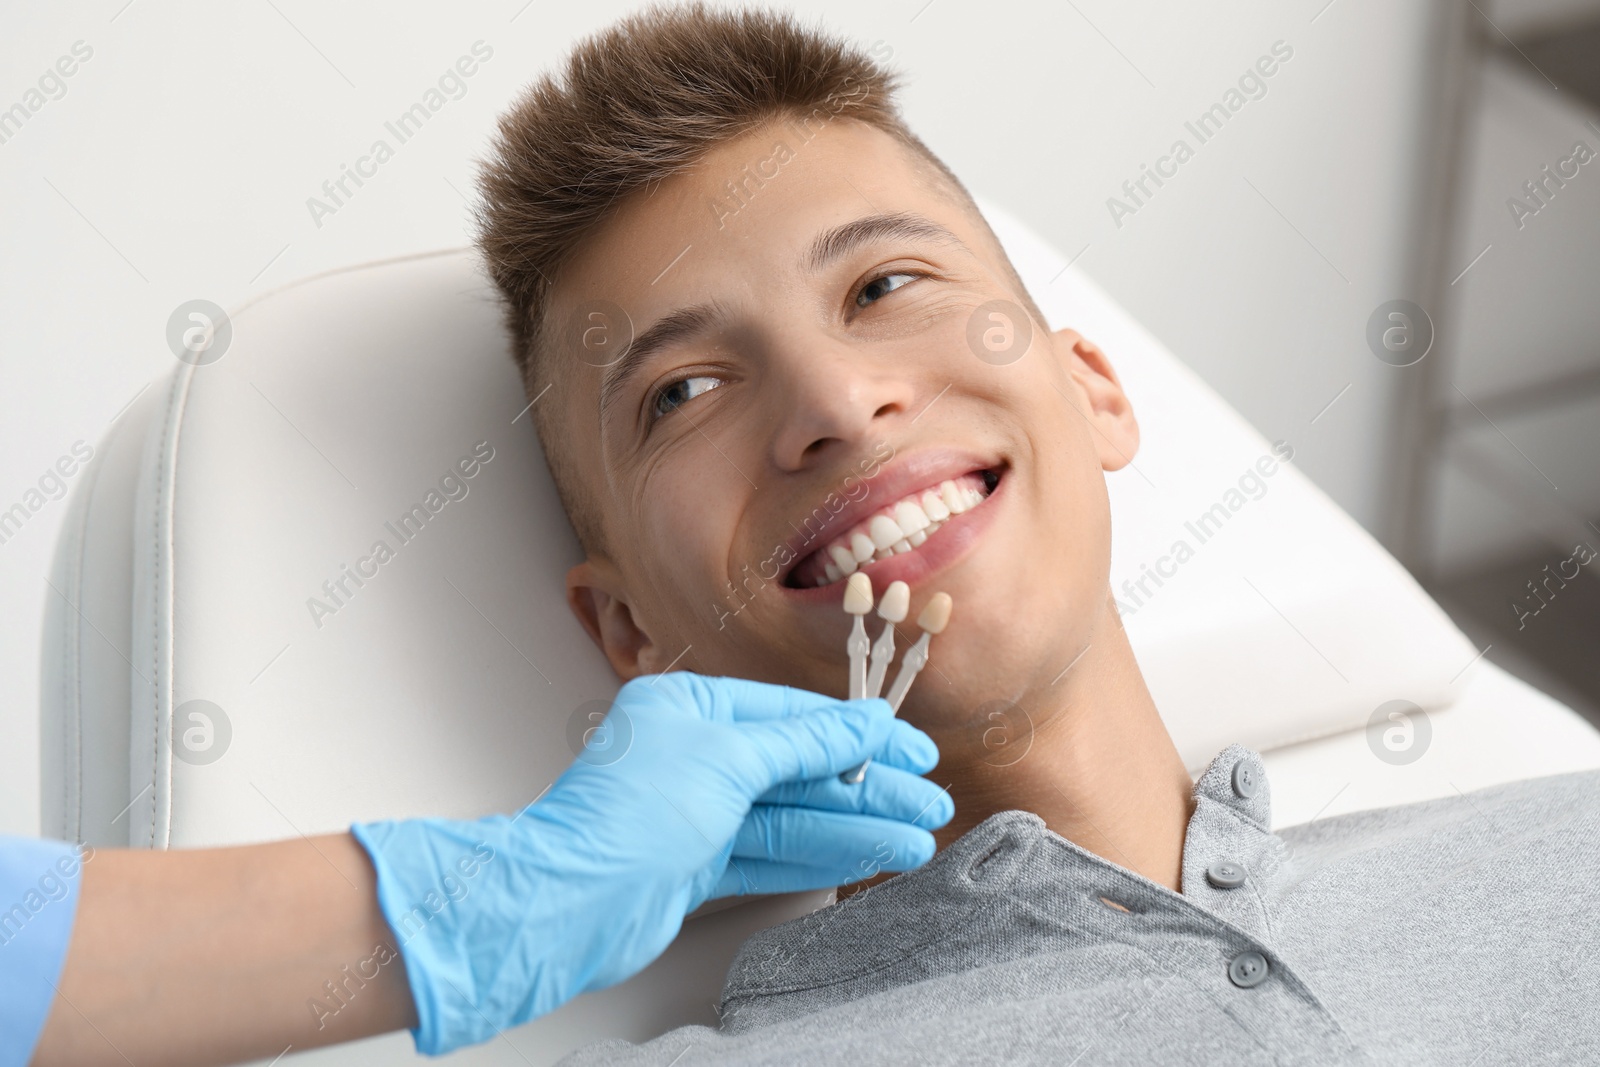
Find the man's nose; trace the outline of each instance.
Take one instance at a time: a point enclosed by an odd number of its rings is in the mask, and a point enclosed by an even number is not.
[[[892,428],[911,417],[919,388],[916,377],[902,362],[877,355],[866,349],[829,339],[814,339],[812,344],[775,354],[771,364],[778,379],[774,384],[776,434],[772,442],[774,464],[785,470],[801,469],[835,446],[850,451],[869,448]]]

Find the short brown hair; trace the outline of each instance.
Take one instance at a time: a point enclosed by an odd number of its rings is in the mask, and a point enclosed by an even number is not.
[[[904,125],[893,100],[900,76],[880,66],[866,50],[818,29],[802,27],[789,13],[756,10],[718,11],[696,4],[645,9],[578,43],[567,60],[564,75],[546,75],[532,85],[499,120],[499,134],[478,178],[484,202],[477,213],[477,240],[490,275],[501,292],[513,355],[529,398],[543,378],[552,340],[545,320],[553,280],[584,238],[608,220],[624,197],[688,168],[718,144],[777,119],[814,116],[820,110],[866,123],[894,136],[934,167],[969,204],[972,198],[951,171]],[[534,424],[563,504],[586,551],[606,553],[604,533],[559,425],[559,404],[534,405]]]

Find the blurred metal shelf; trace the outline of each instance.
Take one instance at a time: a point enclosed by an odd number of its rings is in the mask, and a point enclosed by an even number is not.
[[[1402,373],[1398,419],[1398,461],[1387,501],[1389,546],[1476,641],[1509,668],[1533,674],[1566,699],[1600,710],[1600,553],[1588,565],[1574,564],[1579,543],[1600,551],[1600,502],[1592,481],[1560,488],[1513,438],[1549,435],[1549,426],[1578,427],[1574,450],[1593,453],[1567,469],[1600,469],[1600,414],[1600,362],[1591,321],[1600,298],[1600,255],[1577,254],[1588,281],[1544,293],[1550,274],[1510,269],[1517,255],[1550,272],[1563,269],[1559,256],[1545,267],[1533,251],[1553,247],[1568,254],[1600,220],[1568,214],[1565,229],[1541,218],[1532,244],[1519,223],[1514,239],[1485,233],[1486,206],[1507,178],[1487,109],[1500,105],[1495,119],[1504,131],[1508,115],[1535,116],[1540,138],[1572,125],[1575,116],[1600,117],[1600,0],[1437,0],[1430,151],[1422,158],[1414,297],[1435,321],[1435,350]],[[1500,273],[1463,278],[1494,244],[1502,246]],[[1535,201],[1540,209],[1600,187],[1600,161],[1581,191]],[[1500,540],[1476,530],[1461,534],[1478,517],[1498,523]],[[1511,82],[1517,108],[1506,108],[1503,93]],[[1600,135],[1600,123],[1580,122]]]

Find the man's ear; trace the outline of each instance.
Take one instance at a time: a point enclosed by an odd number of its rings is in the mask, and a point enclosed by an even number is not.
[[[1139,447],[1140,431],[1130,403],[1111,364],[1101,349],[1074,330],[1065,328],[1055,332],[1053,338],[1057,351],[1065,355],[1067,371],[1081,391],[1087,406],[1083,412],[1090,425],[1095,445],[1104,471],[1119,470],[1131,462]]]
[[[636,622],[629,604],[619,595],[622,588],[620,577],[607,562],[596,563],[587,559],[569,569],[566,580],[566,595],[569,606],[585,630],[600,648],[621,680],[625,682],[643,674],[660,671],[658,647]]]

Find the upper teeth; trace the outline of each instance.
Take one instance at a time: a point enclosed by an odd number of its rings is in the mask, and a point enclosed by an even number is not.
[[[908,552],[919,546],[949,519],[974,507],[986,498],[976,486],[982,479],[975,474],[958,479],[944,481],[936,487],[914,493],[879,511],[827,545],[823,554],[825,574],[814,581],[819,586],[841,580],[869,561],[885,559],[894,554]]]

